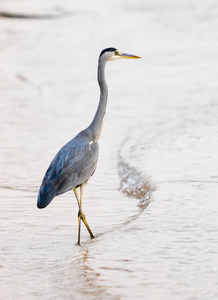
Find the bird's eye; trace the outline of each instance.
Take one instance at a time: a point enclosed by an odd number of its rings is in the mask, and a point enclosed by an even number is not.
[[[119,56],[120,54],[121,53],[117,50],[114,52],[116,53],[114,54]]]

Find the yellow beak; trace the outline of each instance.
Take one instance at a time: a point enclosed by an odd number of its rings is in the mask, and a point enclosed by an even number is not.
[[[139,59],[142,57],[134,55],[120,52],[119,52],[118,56],[119,54],[120,58],[129,59]]]

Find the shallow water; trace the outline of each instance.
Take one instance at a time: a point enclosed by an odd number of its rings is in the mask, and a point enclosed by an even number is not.
[[[0,287],[1,299],[123,299],[218,299],[218,238],[218,173],[217,169],[218,127],[217,79],[218,75],[218,4],[213,0],[198,2],[165,0],[128,2],[118,1],[101,2],[97,1],[79,3],[72,1],[45,1],[31,2],[21,1],[1,2],[0,10],[41,14],[55,14],[55,19],[1,19],[0,126],[0,196]],[[77,204],[74,195],[70,192],[54,199],[45,210],[37,210],[36,203],[38,189],[45,171],[56,152],[79,131],[87,126],[93,117],[98,102],[99,92],[96,80],[97,57],[102,48],[113,45],[123,51],[142,56],[143,60],[108,63],[106,72],[109,89],[109,97],[106,120],[100,142],[100,157],[97,170],[87,186],[83,208],[96,239],[90,240],[87,231],[82,227],[82,247],[77,247]]]

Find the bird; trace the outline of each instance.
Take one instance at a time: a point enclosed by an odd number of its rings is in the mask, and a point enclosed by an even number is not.
[[[102,131],[104,117],[106,112],[106,108],[108,95],[108,89],[105,77],[105,68],[107,61],[111,61],[121,59],[138,59],[142,57],[134,55],[120,52],[115,48],[111,47],[102,50],[99,57],[98,62],[97,78],[100,89],[100,98],[94,118],[88,127],[80,132],[72,139],[60,149],[50,164],[46,172],[39,190],[37,201],[37,207],[40,209],[44,208],[57,196],[67,192],[73,189],[78,205],[78,240],[77,244],[80,245],[81,225],[81,220],[82,220],[88,231],[92,240],[94,236],[87,222],[86,217],[82,209],[84,189],[89,179],[95,172],[99,155],[99,138]]]

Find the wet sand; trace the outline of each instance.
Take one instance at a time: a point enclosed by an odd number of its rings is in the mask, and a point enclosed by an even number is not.
[[[217,170],[218,128],[217,80],[218,74],[218,30],[218,4],[212,0],[199,3],[188,1],[178,3],[168,0],[164,2],[156,1],[125,3],[121,1],[64,2],[42,1],[34,2],[20,1],[0,2],[0,11],[18,14],[41,16],[46,18],[1,18],[0,127],[0,196],[0,293],[2,299],[124,299],[217,299],[218,242],[216,237],[218,229],[218,174]],[[106,73],[109,89],[109,96],[106,120],[100,142],[100,157],[97,170],[88,184],[84,200],[84,212],[97,239],[90,240],[87,232],[82,227],[82,247],[77,247],[77,204],[74,195],[70,192],[54,199],[45,210],[36,209],[37,193],[43,176],[51,160],[61,147],[90,123],[97,107],[99,96],[99,90],[96,80],[97,59],[101,49],[112,45],[120,50],[142,56],[143,60],[114,62],[108,63]]]

